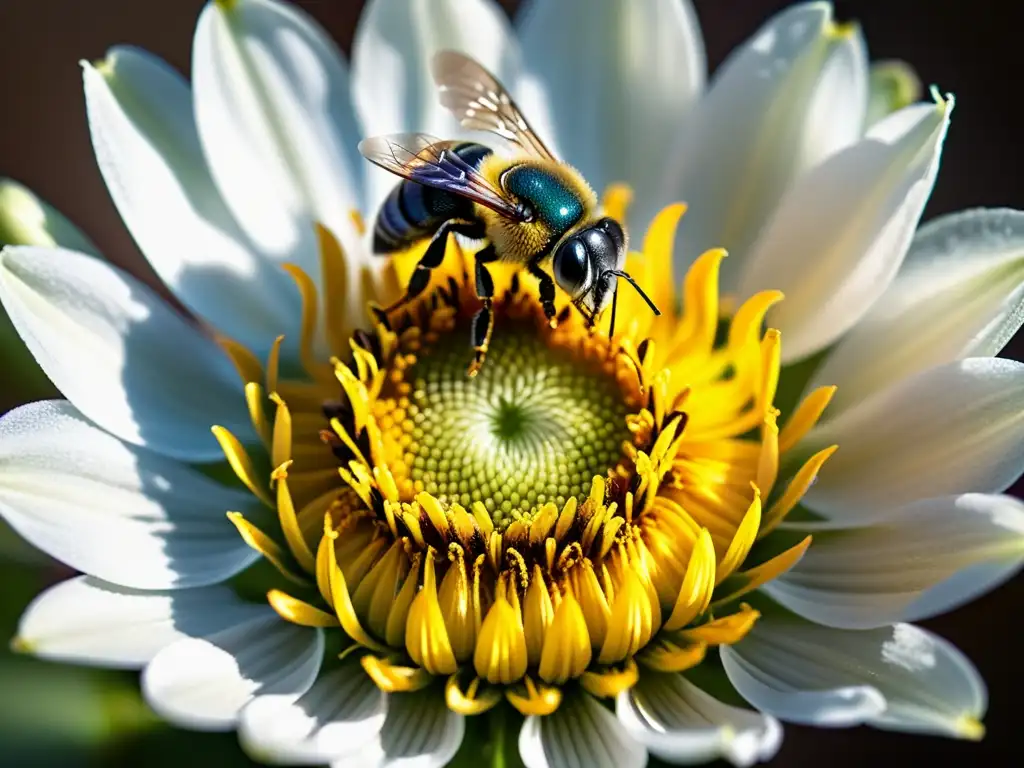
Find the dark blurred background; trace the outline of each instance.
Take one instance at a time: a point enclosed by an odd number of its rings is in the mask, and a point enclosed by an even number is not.
[[[113,44],[130,43],[152,51],[188,73],[193,26],[204,0],[0,0],[0,174],[23,182],[79,225],[112,261],[152,281],[150,272],[119,220],[95,167],[86,126],[78,60],[100,58]],[[836,17],[862,23],[872,59],[900,58],[912,65],[926,85],[934,83],[958,97],[939,177],[924,219],[974,205],[1024,207],[1024,101],[1021,97],[1021,29],[1024,24],[1024,4],[994,0],[836,0]],[[21,611],[43,584],[63,576],[59,567],[39,557],[28,564],[5,557],[0,546],[0,766],[250,766],[237,748],[234,735],[182,734],[156,721],[138,701],[133,675],[78,670],[10,656],[5,649]],[[971,656],[989,685],[990,699],[986,740],[976,744],[892,734],[866,728],[830,731],[787,727],[785,742],[774,766],[816,766],[825,760],[833,767],[913,760],[926,765],[1019,765],[1022,666],[1014,617],[1024,601],[1024,579],[1019,579],[958,612],[925,623]],[[775,0],[695,0],[712,70],[771,14],[788,3]],[[319,19],[347,54],[363,3],[358,0],[301,0],[297,3]],[[0,413],[14,405],[0,368]],[[1004,354],[1022,360],[1024,345],[1019,335]],[[511,14],[519,4],[516,0],[500,0]]]

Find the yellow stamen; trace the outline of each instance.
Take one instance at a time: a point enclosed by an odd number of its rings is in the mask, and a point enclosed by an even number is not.
[[[740,566],[746,558],[756,540],[761,521],[761,504],[760,491],[755,487],[754,498],[734,536],[724,557],[719,565],[716,580],[716,585],[720,583]]]
[[[335,542],[338,532],[332,531],[325,535],[321,542],[321,548],[326,549],[327,573],[331,602],[342,627],[352,640],[368,648],[381,652],[386,652],[387,648],[369,636],[362,627],[355,613],[345,577],[337,562],[335,550]]]
[[[300,585],[308,584],[307,580],[294,572],[287,562],[287,556],[279,546],[263,532],[249,521],[248,522],[240,512],[228,512],[227,517],[235,526],[245,543],[258,552],[277,568],[279,572],[289,580]]]
[[[562,695],[561,690],[555,687],[536,684],[530,677],[526,677],[522,687],[510,688],[506,690],[506,698],[523,716],[545,716],[554,713],[562,703]]]
[[[715,584],[716,556],[710,534],[706,528],[701,530],[691,555],[684,579],[671,615],[664,625],[664,630],[671,631],[684,627],[705,611],[710,603]]]
[[[825,461],[837,450],[839,446],[833,445],[818,452],[805,462],[793,477],[782,496],[771,506],[765,517],[759,537],[762,537],[773,530],[789,514],[809,488],[813,482]]]
[[[770,496],[778,474],[779,466],[779,447],[778,442],[779,432],[777,424],[778,412],[770,408],[764,419],[762,430],[762,449],[757,470],[756,483],[757,487],[766,497]]]
[[[659,307],[668,310],[674,307],[674,289],[675,289],[673,247],[679,222],[687,210],[687,205],[683,203],[675,203],[661,210],[653,219],[643,239],[643,254],[646,267],[646,282],[653,287],[651,297]]]
[[[372,655],[363,655],[360,660],[364,669],[380,689],[388,693],[399,693],[416,691],[426,687],[433,679],[432,675],[422,668],[397,665],[393,665],[386,660]]]
[[[735,644],[741,640],[752,628],[761,614],[746,604],[741,604],[739,612],[711,621],[701,626],[681,631],[678,637],[689,643],[705,643],[710,646]]]
[[[620,693],[633,687],[639,679],[639,670],[633,659],[629,657],[622,668],[609,668],[599,671],[589,671],[584,673],[581,678],[581,683],[585,690],[599,698],[614,698]]]
[[[302,302],[302,314],[299,349],[300,359],[308,375],[316,380],[322,380],[326,365],[317,361],[314,351],[318,318],[318,297],[315,284],[306,272],[296,265],[286,264],[282,266],[294,280],[299,290]]]
[[[696,666],[704,660],[706,654],[707,644],[702,642],[685,643],[676,638],[660,637],[648,646],[636,657],[640,664],[656,671],[672,673],[679,673]]]
[[[259,359],[245,346],[234,340],[222,335],[217,335],[216,340],[218,344],[230,358],[238,373],[243,383],[258,382],[263,379],[263,370]]]
[[[244,391],[247,408],[254,428],[264,445],[269,445],[271,440],[271,428],[264,411],[264,393],[258,382],[252,381],[245,385]]]
[[[457,713],[466,716],[479,715],[491,709],[501,701],[502,695],[502,689],[498,687],[482,685],[479,678],[474,678],[464,692],[460,687],[457,674],[453,674],[447,681],[445,689],[445,698],[447,706]]]
[[[716,599],[711,603],[711,608],[715,609],[745,595],[789,570],[797,563],[810,545],[812,537],[808,536],[803,541],[780,554],[757,566],[748,570],[736,573],[723,582],[720,594],[716,591]]]
[[[816,389],[807,396],[801,403],[785,425],[779,438],[779,451],[785,452],[795,447],[818,421],[837,390],[836,386],[824,386]]]
[[[266,370],[266,377],[265,384],[267,392],[278,392],[278,388],[281,346],[284,339],[284,335],[276,337],[269,352]]]
[[[277,613],[285,620],[302,626],[313,627],[338,627],[339,623],[337,617],[278,590],[274,589],[268,592],[268,601]]]
[[[583,674],[589,665],[592,657],[591,640],[582,609],[572,593],[565,593],[555,610],[549,630],[546,635],[539,666],[539,676],[546,682],[559,684]]]
[[[414,599],[407,618],[405,641],[407,651],[414,662],[432,674],[450,675],[456,671],[457,663],[446,629],[437,594],[433,551],[429,550],[425,559],[422,591]]]
[[[503,596],[499,595],[488,612],[481,627],[474,657],[476,672],[490,683],[507,685],[521,679],[526,672],[528,662],[525,636],[519,614]]]
[[[633,570],[628,570],[616,594],[611,610],[608,633],[600,651],[599,662],[603,664],[609,664],[621,661],[632,656],[649,641],[655,629],[652,604],[645,588],[638,575]]]
[[[315,558],[300,527],[287,481],[287,463],[279,467],[275,472],[277,507],[280,524],[287,543],[293,555],[304,570],[311,573],[315,571]]]
[[[291,460],[292,456],[292,425],[290,412],[287,406],[280,396],[275,393],[271,393],[270,398],[276,405],[271,453],[271,459],[273,466],[278,467]]]
[[[220,426],[214,426],[211,430],[220,445],[231,468],[235,474],[257,498],[269,507],[273,508],[273,504],[268,493],[263,484],[257,481],[255,469],[249,456],[239,440],[228,430]]]
[[[322,274],[323,288],[326,296],[334,297],[334,300],[324,302],[325,319],[324,324],[329,345],[333,354],[338,355],[347,353],[349,336],[345,313],[348,306],[348,272],[341,246],[335,235],[325,226],[319,222],[315,225],[319,248]]]
[[[688,356],[698,357],[709,352],[714,341],[718,323],[718,279],[721,261],[727,256],[723,249],[714,249],[701,254],[687,274],[683,289],[687,310],[673,337],[673,354],[686,366]]]

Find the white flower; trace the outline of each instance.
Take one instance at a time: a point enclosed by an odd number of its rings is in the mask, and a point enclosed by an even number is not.
[[[304,477],[312,518],[291,509],[302,435],[319,428],[319,376],[329,356],[356,353],[359,376],[341,373],[348,404],[375,402],[367,348],[348,344],[381,280],[354,211],[368,218],[395,180],[361,161],[355,147],[362,136],[417,130],[450,137],[459,130],[437,103],[427,61],[439,49],[462,49],[513,88],[541,136],[600,190],[618,181],[633,188],[633,238],[655,220],[644,246],[644,284],[672,298],[671,242],[679,209],[654,214],[677,197],[690,205],[678,237],[676,275],[688,268],[685,315],[648,326],[652,335],[685,327],[691,336],[659,336],[659,360],[673,360],[669,342],[714,341],[719,253],[700,254],[717,245],[730,249],[720,279],[733,308],[752,296],[737,359],[755,362],[733,376],[754,395],[759,441],[742,441],[698,407],[726,397],[703,381],[683,407],[720,452],[688,470],[731,476],[710,487],[732,490],[696,512],[685,564],[665,556],[649,582],[612,573],[597,590],[634,588],[649,611],[663,611],[657,588],[685,571],[694,595],[666,608],[702,622],[719,574],[730,598],[762,585],[740,628],[701,624],[693,648],[721,643],[722,676],[709,663],[690,671],[636,672],[633,656],[670,617],[648,618],[644,641],[617,656],[599,643],[602,667],[588,666],[594,627],[584,627],[586,663],[565,652],[559,663],[586,671],[585,695],[553,686],[540,693],[554,712],[525,718],[517,743],[526,766],[641,766],[649,754],[683,764],[723,757],[740,766],[772,758],[782,738],[779,720],[830,726],[857,724],[978,739],[986,705],[984,684],[971,664],[946,641],[906,623],[948,610],[1003,582],[1024,563],[1024,505],[1002,493],[1024,469],[1024,365],[994,357],[1024,321],[1024,213],[986,209],[938,219],[913,234],[935,177],[953,103],[947,96],[868,119],[869,69],[860,30],[834,24],[828,3],[799,4],[774,17],[727,61],[708,88],[696,15],[684,0],[615,0],[598,12],[588,0],[533,0],[513,29],[491,0],[371,0],[356,35],[351,73],[327,35],[295,8],[274,0],[224,0],[207,5],[197,26],[191,85],[152,55],[124,47],[83,68],[89,124],[99,167],[121,216],[158,276],[199,321],[186,320],[133,277],[80,250],[80,234],[50,230],[55,245],[9,247],[0,254],[0,300],[23,340],[67,400],[28,404],[0,420],[0,515],[27,540],[85,574],[46,591],[24,614],[17,643],[30,653],[71,662],[143,669],[143,692],[157,713],[187,728],[238,729],[244,747],[267,763],[443,766],[456,754],[472,721],[460,713],[479,701],[453,673],[445,696],[431,681],[455,652],[438,646],[434,575],[414,578],[398,629],[424,627],[413,665],[386,655],[394,629],[367,634],[376,603],[355,588],[380,548],[362,562],[324,513],[336,499],[337,463]],[[262,555],[301,584],[319,584],[300,600],[274,590],[269,604],[244,601],[227,583]],[[637,459],[636,503],[663,479],[681,446],[670,438]],[[368,504],[397,493],[398,479],[353,460],[348,481]],[[815,538],[781,562],[749,550],[755,538],[774,530],[766,544]],[[353,641],[382,654],[338,662],[330,642],[340,622]],[[767,316],[782,333],[783,365],[818,355],[817,366],[779,367],[778,333],[759,334],[775,288],[787,295]],[[777,429],[772,402],[777,384],[807,396]],[[672,432],[659,405],[629,424],[637,435]],[[248,490],[210,478],[225,453]],[[494,642],[475,669],[523,655]],[[274,499],[250,457],[264,455],[274,467]],[[814,521],[781,521],[803,494]],[[645,346],[634,369],[642,384],[656,354]],[[273,419],[264,414],[263,395],[280,390]],[[585,46],[571,43],[584,16],[590,24]],[[421,499],[425,531],[438,509]],[[592,697],[616,691],[614,711]],[[753,707],[730,704],[729,684]],[[675,378],[695,375],[683,354]],[[625,526],[609,511],[609,538]],[[649,648],[679,660],[681,648]]]

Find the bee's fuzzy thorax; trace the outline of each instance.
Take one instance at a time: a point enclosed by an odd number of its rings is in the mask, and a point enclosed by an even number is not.
[[[512,221],[479,203],[476,207],[477,215],[485,224],[488,238],[495,246],[503,261],[523,264],[539,252],[553,250],[555,234],[550,226],[539,218],[526,223]],[[572,191],[581,204],[582,214],[570,232],[582,223],[593,219],[599,209],[598,199],[594,191],[575,168],[563,163],[544,162],[521,156],[510,157],[493,154],[483,160],[478,169],[481,175],[496,189],[505,189],[501,179],[508,171],[516,167],[526,165],[539,168],[553,175],[568,189]]]

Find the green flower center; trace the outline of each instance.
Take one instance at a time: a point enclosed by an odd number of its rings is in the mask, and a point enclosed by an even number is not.
[[[417,489],[425,490],[443,502],[457,502],[467,507],[475,501],[483,501],[499,531],[516,519],[530,517],[543,504],[554,501],[560,508],[570,497],[585,498],[595,475],[604,476],[622,459],[622,444],[631,437],[626,425],[627,406],[613,377],[583,364],[569,352],[550,347],[532,327],[508,324],[496,330],[485,366],[474,380],[466,376],[467,345],[464,333],[447,334],[419,358],[406,377],[413,384],[406,415],[412,424],[411,440],[405,447],[405,458]]]

